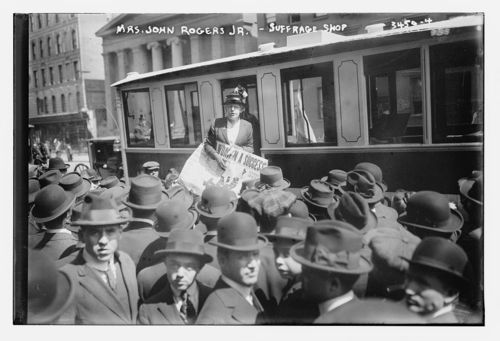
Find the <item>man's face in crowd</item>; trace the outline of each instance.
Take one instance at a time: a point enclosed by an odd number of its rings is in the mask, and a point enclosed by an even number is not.
[[[113,255],[117,250],[121,236],[122,228],[118,225],[109,225],[107,226],[86,227],[82,228],[83,232],[83,239],[86,251],[98,262],[109,262]]]
[[[221,272],[226,276],[236,282],[245,286],[252,286],[257,283],[259,269],[261,263],[258,250],[252,251],[237,251],[229,250],[226,256],[219,257],[219,261],[221,268]]]
[[[146,173],[148,174],[156,177],[159,178],[159,169],[154,169],[152,170],[147,170]]]
[[[180,254],[172,253],[167,256],[165,262],[167,269],[167,274],[168,280],[172,288],[177,291],[185,291],[191,286],[200,270],[202,265],[200,259],[196,255]]]
[[[293,278],[297,276],[302,273],[302,268],[301,264],[297,262],[291,257],[290,253],[290,249],[294,244],[294,242],[290,240],[278,240],[273,244],[273,249],[275,257],[275,264],[278,271],[283,278],[288,279]]]

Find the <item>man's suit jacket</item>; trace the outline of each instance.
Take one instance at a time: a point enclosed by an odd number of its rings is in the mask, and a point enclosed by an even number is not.
[[[147,246],[158,238],[158,236],[152,227],[143,222],[137,221],[132,221],[129,225],[124,231],[120,240],[120,249],[129,255],[134,262],[136,266],[138,265],[142,255]]]
[[[255,295],[253,294],[254,307],[242,295],[231,287],[220,278],[213,291],[208,297],[203,307],[198,316],[196,324],[254,324],[259,323],[258,317],[263,311],[262,306]]]
[[[138,291],[136,278],[135,265],[128,255],[119,251],[115,254],[116,268],[117,276],[122,276],[128,299],[128,307],[124,307],[121,303],[117,295],[110,288],[86,263],[81,252],[78,255],[72,262],[62,267],[61,270],[68,274],[78,284],[76,288],[74,308],[64,314],[61,319],[61,323],[81,324],[135,324],[138,311]]]
[[[51,260],[55,262],[61,258],[65,257],[76,250],[76,245],[78,241],[77,237],[72,234],[68,233],[55,233],[45,232],[45,233],[33,235],[29,237],[29,245],[31,249],[37,249]]]
[[[138,321],[141,324],[150,325],[173,324],[186,324],[176,307],[173,293],[169,284],[167,283],[163,289],[140,306]],[[204,285],[197,281],[198,293],[198,306],[194,308],[198,314],[212,289]]]
[[[213,156],[215,152],[217,141],[227,144],[229,144],[227,133],[227,118],[217,118],[211,126],[205,141],[205,149],[207,153]],[[253,142],[253,129],[251,123],[245,120],[240,119],[240,126],[239,131],[237,137],[235,141],[235,145],[241,147],[246,151],[250,153],[254,153]]]

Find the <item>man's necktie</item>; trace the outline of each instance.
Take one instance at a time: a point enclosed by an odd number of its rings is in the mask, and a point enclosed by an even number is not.
[[[189,298],[189,294],[185,291],[184,290],[181,294],[182,303],[180,311],[182,317],[186,323],[191,324],[195,322],[196,316],[196,311],[190,299]]]
[[[105,271],[108,282],[108,283],[110,287],[113,291],[116,291],[116,279],[113,273],[112,272],[111,267],[108,266],[108,270],[106,272]]]

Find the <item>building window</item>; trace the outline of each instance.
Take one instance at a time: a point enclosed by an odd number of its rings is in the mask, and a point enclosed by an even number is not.
[[[46,12],[45,14],[45,20],[46,26],[49,26],[49,16]]]
[[[46,78],[45,69],[41,69],[42,81],[42,86],[45,87],[46,85]]]
[[[63,53],[67,51],[67,33],[65,30],[63,33],[62,47],[62,51]]]
[[[153,125],[149,89],[140,89],[142,90],[123,91],[123,104],[125,117],[127,137],[127,142],[130,147],[154,147]]]
[[[333,68],[332,63],[317,64],[281,70],[283,102],[283,107],[285,118],[286,144],[293,146],[326,145],[336,145],[337,141],[336,120],[334,107]]]
[[[423,143],[423,116],[422,93],[422,77],[420,65],[420,48],[408,50],[386,53],[364,57],[364,67],[367,84],[369,123],[369,136],[370,144]]]
[[[38,86],[38,77],[36,69],[34,72],[33,70],[33,74],[34,86],[36,89]]]
[[[30,16],[30,21],[29,19],[30,25],[30,32],[33,32],[34,31],[33,16]]]
[[[66,106],[65,95],[63,94],[61,94],[61,110],[62,112],[66,112]]]
[[[432,141],[436,143],[457,142],[481,142],[483,138],[483,117],[484,113],[483,104],[484,99],[483,86],[483,52],[478,41],[470,40],[457,43],[450,43],[430,46],[430,59],[432,119]]]
[[[63,69],[62,65],[58,65],[58,69],[59,83],[63,83]]]
[[[277,14],[273,13],[268,14],[270,13],[266,14],[265,15],[265,21],[266,25],[268,25],[272,23],[276,23],[276,15]]]
[[[57,34],[56,37],[56,54],[60,54],[62,52],[61,45],[61,38],[60,34]]]
[[[73,98],[72,93],[68,93],[68,106],[67,104],[68,111],[72,111],[73,109]]]
[[[37,109],[37,113],[38,115],[42,113],[43,113],[43,100],[39,98],[36,99]]]
[[[48,37],[47,40],[47,50],[48,56],[51,56],[52,52],[51,54],[52,51],[51,50],[51,45],[52,41],[51,37]]]
[[[37,19],[38,29],[41,29],[42,28],[42,24],[41,15],[39,14],[37,14]]]
[[[60,20],[59,15],[60,14],[55,14],[55,22],[56,24],[59,23]]]
[[[40,58],[44,58],[43,42],[42,39],[39,39],[39,44],[40,54]]]
[[[45,114],[46,113],[48,113],[48,101],[47,97],[44,97],[43,102],[43,106]]]
[[[292,24],[300,22],[301,18],[300,14],[290,14],[289,17],[289,23]]]
[[[33,41],[32,40],[31,47],[32,60],[35,60],[36,58],[36,43],[37,42]]]
[[[81,103],[81,99],[80,92],[76,92],[76,97],[77,109],[78,111],[82,108]]]
[[[73,64],[73,70],[76,81],[77,80],[79,79],[80,73],[78,69],[78,61],[74,61]]]
[[[49,67],[49,76],[50,84],[54,84],[54,76],[53,67]]]
[[[67,81],[71,80],[71,76],[70,63],[66,63],[65,66],[65,71],[66,79]]]
[[[77,31],[73,30],[71,32],[72,45],[72,49],[74,50],[78,48],[78,44],[76,32]]]
[[[54,96],[51,97],[52,101],[52,112],[55,113],[57,112],[57,108],[56,97]]]
[[[328,15],[328,13],[314,13],[313,16],[314,19],[322,18],[326,18]]]

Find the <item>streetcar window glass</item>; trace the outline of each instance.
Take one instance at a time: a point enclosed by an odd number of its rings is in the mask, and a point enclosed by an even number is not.
[[[195,83],[189,83],[165,87],[170,144],[171,147],[197,147],[202,141],[202,135],[200,111],[197,84]]]
[[[283,107],[285,115],[285,121],[286,141],[287,145],[296,146],[303,146],[315,144],[320,145],[337,145],[336,122],[334,109],[333,70],[331,63],[322,63],[318,64],[288,69],[281,70],[283,102]]]
[[[240,85],[246,89],[248,95],[245,106],[245,112],[241,114],[241,118],[246,120],[252,124],[253,132],[253,145],[255,154],[259,154],[261,146],[258,103],[257,88],[257,84],[256,75],[236,78],[221,80],[222,102],[229,93],[233,92],[236,87]]]
[[[483,134],[483,54],[478,41],[471,40],[454,43],[436,45],[430,47],[430,53],[432,108],[432,135],[434,143],[457,142],[482,142]]]
[[[125,117],[128,145],[131,147],[154,147],[153,128],[152,116],[149,89],[125,91],[123,91],[123,104]]]
[[[420,49],[415,49],[381,54],[364,57],[365,74],[367,81],[367,88],[369,108],[369,140],[371,144],[423,143],[423,117],[422,94],[422,78],[420,64]]]

